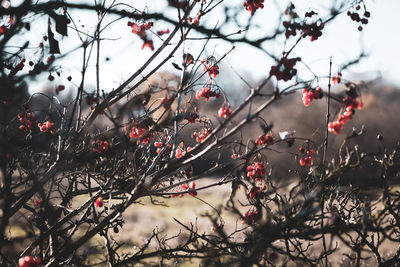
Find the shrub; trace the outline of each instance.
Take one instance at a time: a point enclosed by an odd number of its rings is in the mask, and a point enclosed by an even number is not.
[[[346,12],[360,32],[371,15],[363,1],[333,1],[328,17],[320,17],[318,10],[311,9],[303,14],[290,2],[279,17],[282,22],[271,33],[251,39],[244,31],[255,29],[253,19],[267,10],[272,3],[254,0],[235,5],[227,1],[154,0],[165,7],[165,13],[132,6],[127,2],[77,3],[70,1],[24,1],[18,5],[3,0],[0,11],[4,23],[0,26],[1,77],[0,112],[0,155],[2,210],[0,229],[1,265],[40,266],[123,265],[165,263],[196,260],[204,265],[248,266],[298,263],[328,266],[336,254],[343,257],[343,264],[359,265],[363,262],[373,262],[381,266],[395,266],[399,261],[399,250],[387,256],[381,248],[399,240],[399,194],[394,185],[399,175],[398,149],[361,152],[356,144],[363,129],[355,129],[333,153],[332,145],[363,107],[361,96],[364,85],[345,80],[346,68],[360,60],[364,55],[343,65],[337,74],[328,63],[325,76],[305,80],[302,72],[312,72],[302,58],[294,55],[299,42],[316,42],[324,36],[328,24]],[[230,197],[219,207],[214,203],[206,203],[213,208],[205,215],[213,225],[211,231],[203,232],[196,223],[188,224],[175,220],[186,231],[177,235],[154,229],[146,241],[133,248],[115,238],[128,223],[124,216],[129,208],[141,205],[162,205],[171,198],[195,198],[198,202],[205,189],[214,188],[214,195],[226,183],[231,187]],[[223,62],[234,48],[208,55],[208,42],[214,39],[229,44],[243,44],[263,51],[275,62],[269,66],[264,79],[254,86],[240,76],[248,86],[246,98],[234,107],[221,81],[227,78]],[[326,110],[312,115],[324,119],[314,134],[300,137],[293,129],[278,132],[263,114],[296,92],[298,105],[311,106],[323,101]],[[123,51],[102,50],[103,44],[120,41],[107,36],[117,29],[133,41],[131,49],[150,57],[116,88],[106,88],[103,67],[117,59],[122,70],[128,60]],[[270,158],[279,153],[285,154],[284,164],[294,166],[276,172]],[[272,41],[283,46],[283,53],[274,53],[265,47]],[[210,25],[207,20],[221,11],[225,10],[218,25]],[[81,23],[95,15],[95,27],[88,29]],[[27,88],[45,82],[48,89],[32,92]],[[343,94],[335,94],[330,90],[334,84],[346,88]],[[73,69],[78,57],[82,65],[78,76]],[[98,251],[93,243],[99,236],[104,240]],[[237,222],[224,220],[223,212],[227,214]],[[36,34],[47,23],[44,36]],[[232,34],[226,34],[233,24],[236,28]],[[286,175],[285,180],[277,179],[277,174]],[[212,181],[202,179],[211,176],[218,177]],[[275,117],[278,124],[284,115]],[[188,49],[194,43],[203,45]],[[104,56],[111,53],[111,57],[103,61]],[[23,234],[16,236],[17,228]]]

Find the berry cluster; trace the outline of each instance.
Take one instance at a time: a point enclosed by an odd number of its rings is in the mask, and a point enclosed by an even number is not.
[[[224,104],[219,110],[218,112],[218,116],[222,118],[227,118],[231,115],[232,111],[231,108],[227,108]]]
[[[343,73],[339,72],[338,71],[337,76],[333,76],[332,79],[332,84],[335,85],[340,83],[341,81],[342,74]]]
[[[134,126],[131,130],[129,134],[129,136],[131,139],[140,138],[145,134],[147,130],[146,128],[142,128]]]
[[[209,64],[206,64],[203,70],[203,71],[207,72],[207,73],[209,77],[213,76],[215,78],[219,73],[219,69],[218,65],[212,65],[211,63],[207,63]]]
[[[208,128],[204,128],[199,132],[195,132],[192,134],[192,138],[196,137],[196,141],[199,143],[201,143],[207,136],[211,134],[213,130],[211,129],[213,128],[206,127]]]
[[[283,21],[283,25],[285,28],[285,37],[288,38],[291,36],[296,36],[297,34],[296,30],[297,30],[301,28],[299,23],[292,23],[289,21]]]
[[[295,21],[299,17],[297,13],[294,11],[295,7],[292,3],[285,9],[285,15],[287,15],[288,19],[287,21],[283,21],[282,23],[285,29],[285,34],[286,38],[288,38],[293,35],[294,36],[296,36],[297,32],[297,30],[300,30],[301,28],[301,24]]]
[[[185,155],[187,150],[187,152],[189,152],[193,149],[191,148],[193,147],[189,146],[186,148],[186,152],[183,148],[178,148],[176,149],[176,153],[175,157],[178,159]]]
[[[308,107],[314,98],[315,99],[320,99],[323,97],[323,93],[320,87],[318,86],[317,88],[313,89],[308,89],[304,88],[302,94],[303,92],[302,102],[303,100],[304,106]]]
[[[310,36],[310,41],[314,41],[318,39],[322,34],[322,31],[324,27],[324,25],[322,21],[318,20],[319,21],[309,24],[304,24],[302,30],[304,34],[304,38],[306,36]]]
[[[311,165],[313,161],[313,157],[311,157],[315,154],[315,150],[311,148],[304,149],[303,146],[301,149],[300,147],[300,152],[304,154],[305,154],[304,157],[301,158],[299,162],[301,166],[311,166]]]
[[[213,77],[215,78],[219,73],[219,67],[216,63],[210,62],[215,60],[208,60],[204,59],[200,62],[205,65],[204,66],[203,72],[207,72],[208,77],[214,76]],[[210,58],[214,59],[213,57]]]
[[[301,29],[304,35],[304,37],[309,36],[310,36],[310,41],[314,41],[318,39],[322,34],[322,31],[324,27],[324,24],[321,19],[318,18],[317,20],[308,24],[304,23],[302,26],[302,29]],[[310,11],[305,13],[305,17],[311,18],[317,15],[318,14],[313,11]]]
[[[276,66],[272,66],[270,71],[270,75],[275,75],[278,80],[282,80],[287,81],[292,79],[297,73],[297,69],[293,68],[297,62],[297,61],[301,61],[301,60],[300,56],[296,58],[290,58],[292,59],[283,58],[280,63]]]
[[[357,22],[360,23],[358,30],[361,31],[363,30],[363,27],[360,25],[364,24],[364,25],[368,24],[368,19],[370,16],[370,12],[365,10],[362,16],[361,17],[359,12],[361,8],[361,6],[359,5],[357,5],[354,12],[348,11],[347,14],[351,19],[352,20]]]
[[[213,91],[208,87],[203,87],[203,88],[197,91],[196,94],[196,99],[199,100],[202,98],[200,97],[204,97],[206,99],[207,103],[211,97],[216,97],[218,99],[220,96],[220,94]]]
[[[344,125],[342,121],[341,122],[340,117],[338,120],[331,122],[329,122],[328,127],[328,131],[333,133],[337,135],[339,135],[341,130],[343,129],[343,125]]]
[[[143,40],[144,40],[148,37],[147,36],[146,30],[149,30],[153,25],[153,23],[151,22],[144,23],[142,24],[138,24],[134,22],[129,21],[127,24],[128,26],[132,28],[132,33],[136,34]]]
[[[148,47],[153,51],[154,49],[153,42],[152,40],[148,38],[146,31],[147,30],[149,30],[153,25],[153,23],[151,22],[144,23],[142,24],[138,24],[135,22],[133,22],[129,21],[127,25],[132,28],[132,32],[133,34],[137,34],[143,41],[142,49],[146,48],[144,47]]]
[[[185,155],[186,152],[182,149],[181,148],[177,148],[176,151],[176,155],[174,156],[178,159],[182,157],[184,155]]]
[[[263,5],[264,0],[246,0],[243,4],[243,5],[247,11],[249,11],[251,14],[253,16],[257,9],[263,9],[264,7],[264,3]]]
[[[16,74],[24,68],[25,59],[23,57],[18,64],[14,66],[12,65],[14,64],[10,63],[7,66],[6,64],[6,68],[10,70],[9,77],[15,76]]]
[[[248,177],[252,180],[261,181],[263,178],[266,174],[266,170],[263,163],[259,162],[256,162],[251,165],[247,167],[247,177]]]
[[[355,108],[360,109],[364,108],[363,107],[363,103],[355,98],[348,96],[343,99],[343,103],[344,109],[343,107],[344,112],[340,114],[336,120],[332,122],[329,122],[328,127],[328,131],[338,135],[343,128],[345,123],[347,123],[352,117],[355,112]]]
[[[52,134],[54,134],[56,129],[55,129],[54,125],[55,124],[49,121],[45,121],[42,125],[42,123],[38,123],[38,126],[41,132],[45,132],[49,131]]]
[[[151,140],[153,136],[153,134],[152,133],[148,133],[145,137],[145,135],[148,129],[146,128],[144,128],[133,126],[129,134],[130,139],[136,139],[143,138],[142,141],[143,144],[148,144]]]
[[[33,124],[37,122],[36,118],[34,117],[34,113],[20,113],[22,114],[18,114],[17,116],[19,120],[22,125],[19,126],[19,129],[25,131],[25,132],[29,130],[28,129],[32,127]]]
[[[257,210],[251,209],[249,210],[243,214],[242,219],[242,225],[246,224],[250,224],[255,222],[259,214]]]
[[[256,143],[257,145],[261,146],[267,144],[265,145],[269,145],[273,143],[274,141],[272,136],[268,134],[264,135],[261,135],[257,138]]]
[[[263,184],[256,186],[252,187],[247,190],[247,194],[248,198],[253,198],[251,199],[257,198],[259,197],[261,193],[267,189],[267,186],[264,184]]]
[[[158,148],[157,149],[156,151],[158,155],[162,150],[164,145],[163,142],[154,142],[154,146]],[[163,154],[164,155],[166,155],[170,153],[172,146],[173,145],[167,144],[167,146],[164,151]]]
[[[174,194],[171,195],[171,198],[176,198],[174,197],[179,196],[179,198],[181,198],[185,195],[181,192],[184,191],[188,191],[187,194],[194,197],[197,196],[197,191],[195,190],[196,186],[195,182],[193,181],[192,181],[188,184],[190,185],[184,184],[183,184],[181,189],[176,189]]]
[[[97,140],[99,141],[95,142],[92,143],[93,147],[93,151],[94,151],[100,154],[103,152],[107,151],[108,149],[108,142],[106,141]]]
[[[41,258],[37,257],[27,256],[22,256],[24,257],[19,258],[18,263],[19,267],[38,267],[43,264]]]
[[[302,31],[303,37],[310,36],[310,40],[313,41],[317,40],[322,34],[322,31],[324,27],[324,24],[321,19],[317,17],[317,13],[310,11],[305,13],[305,17],[309,19],[302,21],[298,21],[298,14],[294,11],[295,7],[292,3],[285,11],[285,14],[288,15],[288,21],[283,21],[283,25],[285,28],[285,34],[286,38],[297,35],[297,31]],[[316,19],[312,20],[310,19],[316,17]]]
[[[148,144],[150,143],[152,138],[153,138],[153,133],[149,133],[143,138],[142,139],[142,143],[144,144]]]
[[[198,118],[199,120],[199,114],[196,112],[192,112],[188,113],[185,113],[184,119],[186,119],[190,124],[195,123]]]

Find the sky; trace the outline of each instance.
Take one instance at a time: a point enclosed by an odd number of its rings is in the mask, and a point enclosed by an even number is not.
[[[381,77],[384,82],[400,87],[400,69],[398,65],[400,58],[399,46],[400,40],[398,14],[400,7],[400,0],[384,0],[378,1],[366,0],[366,5],[371,14],[369,22],[360,33],[357,29],[358,24],[351,21],[346,14],[342,14],[332,23],[326,26],[322,36],[316,41],[303,40],[293,52],[293,56],[300,56],[304,62],[316,75],[327,76],[329,69],[329,58],[333,58],[333,71],[337,72],[343,62],[356,57],[363,49],[369,56],[343,74],[345,78],[371,80]],[[128,20],[124,19],[106,28],[103,33],[103,37],[111,38],[102,42],[100,78],[103,90],[108,91],[115,88],[125,80],[154,53],[147,49],[141,50],[142,41],[132,33],[126,24]],[[240,81],[239,75],[251,81],[255,81],[264,77],[268,74],[273,61],[261,51],[242,44],[236,44],[233,52],[228,55],[222,64],[230,69],[221,70],[221,82],[235,83]],[[265,8],[256,12],[254,20],[259,27],[248,35],[256,37],[261,32],[265,32],[276,25],[276,8],[272,0],[265,0]],[[65,76],[72,75],[75,82],[79,82],[82,50],[78,50],[70,56],[58,62],[66,69]],[[90,34],[94,32],[97,19],[95,14],[71,13],[82,19],[74,22],[81,32]],[[142,10],[148,9],[163,13],[166,9],[167,1],[163,0],[132,1],[132,5]],[[213,39],[208,45],[206,51],[207,56],[213,54],[218,57],[223,55],[232,48],[232,44]],[[69,30],[69,37],[55,36],[59,40],[62,52],[67,51],[79,44],[76,32]],[[306,1],[298,0],[293,2],[300,14],[309,10],[310,6],[319,8],[329,1],[311,0]],[[189,52],[195,55],[201,50],[203,42],[188,42],[184,47],[185,52]],[[218,14],[221,10],[217,10],[214,15],[210,14],[201,23],[210,27],[220,22]],[[92,58],[86,81],[88,86],[95,84],[94,57]],[[42,25],[37,25],[33,33],[36,37],[45,35],[47,30],[47,20],[43,20]],[[164,23],[156,23],[154,27],[155,31],[168,28],[172,29],[172,26]],[[43,84],[38,80],[31,85],[31,91],[39,90]],[[277,52],[282,52],[282,46],[271,44],[271,49]],[[228,0],[231,5],[242,5],[243,0]],[[307,76],[306,66],[299,66],[299,70]],[[235,32],[238,28],[226,27],[225,32]],[[240,19],[247,19],[249,12],[242,12]],[[156,49],[162,42],[153,37]],[[169,62],[162,70],[173,70]],[[288,1],[276,1],[284,8]],[[178,63],[181,61],[180,57],[170,61]],[[116,17],[108,17],[110,21]],[[173,16],[173,12],[166,15]]]
[[[329,60],[331,56],[333,60],[334,69],[340,69],[340,65],[347,60],[355,58],[363,49],[369,56],[356,65],[345,72],[349,78],[371,80],[380,76],[386,82],[390,84],[400,86],[400,68],[398,65],[400,61],[400,34],[398,12],[400,9],[400,0],[385,0],[381,1],[366,1],[368,10],[372,13],[368,24],[364,28],[362,32],[357,31],[358,24],[351,21],[346,14],[342,14],[332,23],[327,25],[322,36],[317,41],[311,42],[304,39],[294,51],[295,55],[300,56],[313,71],[318,75],[326,75],[329,68]],[[228,59],[235,66],[243,66],[243,69],[249,69],[245,66],[252,66],[251,71],[255,78],[263,76],[268,69],[267,57],[258,51],[245,47],[241,47],[242,49],[234,52],[239,55]],[[298,10],[308,11],[309,6],[319,6],[323,1],[293,1]],[[260,10],[257,19],[262,26],[264,17],[269,15],[263,15],[264,10]]]

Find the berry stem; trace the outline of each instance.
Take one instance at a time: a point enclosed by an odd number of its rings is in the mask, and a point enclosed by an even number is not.
[[[327,99],[327,105],[326,122],[326,126],[325,137],[323,153],[323,163],[322,168],[324,168],[325,167],[326,157],[328,145],[328,140],[329,134],[328,127],[330,116],[330,92],[331,86],[332,64],[332,56],[330,57],[329,68],[328,90]],[[324,227],[324,215],[325,196],[322,192],[321,197],[321,229],[325,228]],[[323,232],[322,237],[322,241],[324,250],[324,254],[325,266],[328,267],[328,254],[327,250],[325,234]],[[322,169],[321,174],[321,179],[325,178],[324,172],[325,174],[325,170]]]
[[[327,101],[326,120],[326,127],[325,136],[323,153],[322,166],[325,166],[327,150],[328,148],[328,137],[329,135],[328,126],[330,118],[330,102],[331,94],[330,96],[331,84],[332,66],[332,57],[331,55],[330,59],[328,83]]]

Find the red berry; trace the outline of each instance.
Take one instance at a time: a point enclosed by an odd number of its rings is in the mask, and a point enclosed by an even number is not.
[[[227,108],[224,104],[219,110],[218,112],[218,116],[220,117],[227,118],[231,115],[232,111],[231,108]]]
[[[41,206],[43,201],[41,200],[35,200],[37,199],[34,200],[35,206],[40,207]]]
[[[189,187],[191,190],[195,189],[196,186],[195,181],[193,181],[189,183]]]
[[[266,136],[260,135],[256,141],[256,144],[260,146],[265,144],[269,145],[273,143],[274,141],[272,136],[268,134],[264,135]]]
[[[259,181],[264,178],[264,177],[266,174],[266,170],[263,163],[259,162],[256,162],[251,165],[247,167],[247,178],[248,176],[251,180],[255,180]]]
[[[98,197],[95,201],[94,203],[95,207],[102,207],[103,206],[103,202],[102,197]]]
[[[55,59],[55,57],[56,56],[52,55],[48,57],[46,61],[48,63],[46,64],[51,64]]]
[[[251,11],[250,12],[253,16],[257,9],[261,9],[265,7],[264,6],[263,4],[264,0],[246,0],[243,5],[247,11]]]
[[[19,267],[39,267],[42,263],[42,262],[41,258],[35,258],[31,256],[22,256],[18,261],[18,263]]]

